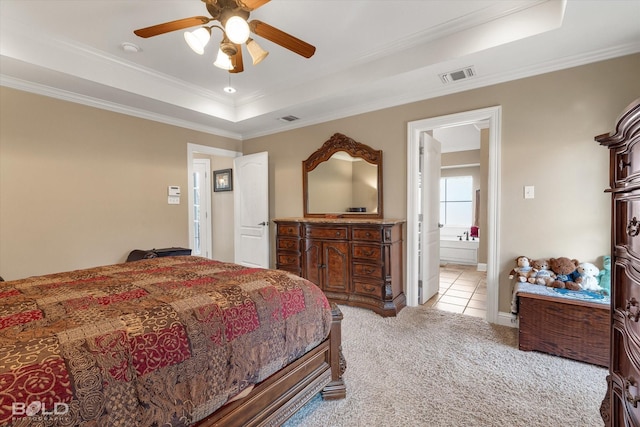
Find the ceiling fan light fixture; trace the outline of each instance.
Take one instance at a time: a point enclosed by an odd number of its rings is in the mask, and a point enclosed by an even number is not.
[[[229,56],[220,49],[219,49],[216,60],[213,64],[213,65],[224,70],[228,71],[233,69],[233,65]]]
[[[269,52],[261,48],[255,40],[249,38],[246,45],[250,55],[253,61],[253,65],[257,65],[268,56]]]
[[[184,35],[185,40],[191,49],[196,53],[200,55],[204,54],[204,48],[210,40],[211,34],[211,30],[207,27],[202,27],[198,29],[191,32],[185,32]]]
[[[225,25],[225,32],[230,41],[236,44],[242,44],[246,42],[249,37],[250,33],[250,29],[248,24],[245,19],[244,19],[239,16],[231,16],[227,21]]]

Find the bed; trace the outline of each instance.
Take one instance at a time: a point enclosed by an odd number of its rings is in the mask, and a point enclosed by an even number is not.
[[[0,283],[0,425],[175,426],[279,425],[320,391],[325,399],[342,399],[347,393],[342,377],[346,366],[340,348],[340,313],[314,284],[284,271],[258,269],[191,256],[177,256],[150,259]]]

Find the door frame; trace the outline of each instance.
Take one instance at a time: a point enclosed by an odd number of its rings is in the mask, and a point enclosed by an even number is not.
[[[488,251],[487,258],[487,311],[486,320],[491,323],[498,323],[499,281],[498,269],[499,263],[499,229],[500,185],[501,106],[495,106],[486,108],[408,122],[407,147],[407,234],[406,297],[408,306],[418,306],[418,210],[419,196],[418,192],[419,156],[419,146],[422,133],[438,128],[464,125],[487,120],[489,124],[489,146],[488,197],[487,229],[483,233],[483,238],[487,238]]]
[[[189,248],[193,249],[193,238],[194,240],[193,225],[194,216],[193,212],[194,206],[193,191],[194,191],[192,179],[194,154],[201,154],[213,156],[230,157],[234,158],[237,157],[242,156],[242,153],[234,151],[207,146],[190,143],[187,143],[187,178],[188,186],[187,190],[188,210],[188,224]],[[213,242],[212,235],[212,227],[209,227],[208,232],[208,238],[210,242]]]

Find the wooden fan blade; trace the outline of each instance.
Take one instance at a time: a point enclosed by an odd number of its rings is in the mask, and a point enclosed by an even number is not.
[[[271,0],[236,0],[238,6],[249,11],[254,10],[262,6],[270,1]]]
[[[306,58],[310,58],[315,52],[316,48],[313,46],[295,37],[259,20],[252,20],[249,24],[252,32],[285,48]]]
[[[232,70],[229,70],[230,73],[239,73],[244,71],[243,64],[243,59],[241,45],[237,44],[235,44],[237,51],[237,53],[230,58],[232,63],[234,67]]]
[[[141,37],[146,38],[166,33],[191,27],[206,24],[211,21],[211,19],[203,16],[195,16],[197,17],[186,18],[152,26],[140,29],[134,31],[135,34]]]

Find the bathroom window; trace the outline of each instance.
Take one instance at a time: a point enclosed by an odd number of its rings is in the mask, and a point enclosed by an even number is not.
[[[467,227],[472,225],[473,202],[472,198],[473,190],[473,180],[472,176],[459,176],[457,177],[445,177],[440,179],[440,222],[447,226],[463,226]]]

